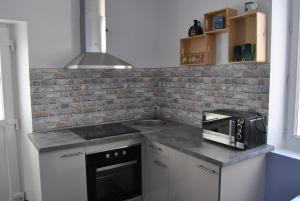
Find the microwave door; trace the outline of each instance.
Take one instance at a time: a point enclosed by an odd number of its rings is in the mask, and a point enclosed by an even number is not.
[[[225,134],[227,135],[231,135],[232,131],[232,124],[229,117],[224,119],[208,120],[203,121],[203,129],[216,132],[219,133]]]
[[[203,121],[203,136],[204,138],[224,144],[235,146],[235,126],[234,119],[231,117],[227,117],[227,118],[215,120],[212,119]]]

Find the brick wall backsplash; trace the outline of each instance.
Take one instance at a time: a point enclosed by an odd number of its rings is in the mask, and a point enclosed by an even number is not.
[[[192,67],[180,68],[168,68],[161,71],[159,84],[161,91],[161,99],[162,113],[166,119],[167,118],[201,127],[202,117],[202,110],[223,109],[232,109],[259,112],[267,115],[268,111],[269,81],[269,77],[270,71],[269,64],[261,64],[257,65],[251,64],[242,65],[224,65],[200,67],[196,68]]]
[[[152,69],[122,70],[75,70],[53,69],[31,69],[30,75],[31,77],[31,86],[32,102],[33,128],[35,131],[48,130],[60,128],[66,128],[101,123],[122,121],[132,119],[146,118],[152,116],[152,103],[159,100],[158,87],[158,80],[157,71]]]
[[[60,128],[66,128],[101,123],[114,122],[135,119],[152,117],[152,108],[155,103],[161,105],[161,116],[201,127],[202,111],[211,109],[224,108],[229,108],[260,112],[266,114],[268,110],[269,78],[270,71],[268,63],[256,65],[252,64],[242,65],[223,65],[199,67],[187,67],[122,70],[75,70],[53,69],[30,69],[31,83],[33,126],[35,131],[48,130]]]

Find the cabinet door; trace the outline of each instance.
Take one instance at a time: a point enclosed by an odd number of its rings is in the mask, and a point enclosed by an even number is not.
[[[43,201],[53,201],[57,200],[66,201],[87,201],[86,173],[85,156],[84,148],[75,148],[71,149],[49,152],[40,154],[40,167],[41,177],[42,195]]]
[[[170,150],[169,154],[170,174],[170,200],[175,201],[218,201],[219,191],[219,169],[218,167],[206,162],[190,156],[181,152],[174,150]]]
[[[189,165],[188,162],[188,158],[186,154],[170,149],[169,156],[169,162],[170,170],[169,174],[170,184],[169,195],[170,201],[191,201],[187,198],[189,197],[193,197],[189,195],[189,191],[188,189],[190,186],[187,176],[188,177],[190,173],[189,173],[188,169],[187,169]]]
[[[189,191],[188,195],[187,200],[192,201],[218,201],[219,197],[219,172],[218,167],[204,161],[197,159],[198,158],[189,157],[189,166],[188,170],[189,172],[188,181]]]
[[[145,152],[144,157],[144,162],[143,183],[143,200],[146,201],[168,201],[168,188],[169,184],[168,179],[168,168],[167,159],[156,153],[151,151],[148,149],[144,149]]]

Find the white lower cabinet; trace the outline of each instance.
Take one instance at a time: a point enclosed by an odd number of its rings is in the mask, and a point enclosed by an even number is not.
[[[170,201],[218,201],[219,193],[219,168],[216,166],[199,159],[191,157],[188,155],[178,151],[170,149],[169,157],[170,171],[170,186],[169,190],[170,196]]]
[[[168,200],[168,170],[167,161],[153,153],[149,152],[149,159],[150,165],[149,163],[150,171],[149,173],[150,177],[150,186],[149,184],[150,190],[150,196],[149,201],[164,201]]]
[[[219,189],[219,169],[218,167],[204,161],[191,157],[188,155],[170,148],[167,148],[162,145],[156,144],[155,152],[148,146],[144,146],[143,161],[143,201],[218,201]],[[148,145],[152,143],[146,142],[145,145]],[[161,149],[161,154],[156,151]]]
[[[187,196],[189,201],[218,201],[219,191],[219,167],[213,165],[204,161],[195,158],[189,157],[188,156],[189,160],[188,162],[189,166],[187,167],[188,173],[188,179],[187,184],[189,192]]]
[[[187,201],[191,197],[189,194],[189,187],[187,182],[189,182],[188,180],[189,175],[188,166],[188,159],[187,155],[184,154],[170,149],[170,154],[169,152],[170,158],[170,163],[169,161],[170,166],[169,181],[170,182],[169,193],[170,201]]]
[[[143,181],[142,192],[143,201],[264,201],[265,155],[258,156],[232,165],[221,168],[213,164],[160,144],[148,141],[144,139],[142,143],[142,165]],[[39,153],[40,176],[42,201],[87,201],[85,149],[83,147],[75,148],[43,153]]]
[[[213,164],[157,143],[154,144],[146,141],[143,146],[143,160],[143,201],[263,201],[264,196],[265,160],[265,155],[261,155],[250,159],[241,161],[232,165],[221,168]]]
[[[162,155],[148,148],[144,148],[143,151],[144,151],[143,156],[143,201],[168,201],[169,191],[169,177],[168,173],[169,169],[168,164],[168,159]]]
[[[86,173],[85,160],[85,152],[84,148],[74,148],[65,150],[53,151],[44,153],[40,153],[39,159],[40,161],[40,167],[42,198],[43,201],[87,201]]]

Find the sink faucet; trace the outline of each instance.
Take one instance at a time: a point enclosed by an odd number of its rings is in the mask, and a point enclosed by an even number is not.
[[[158,114],[159,113],[158,109],[159,111],[159,107],[156,103],[153,107],[153,120],[157,120],[158,118]]]

